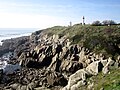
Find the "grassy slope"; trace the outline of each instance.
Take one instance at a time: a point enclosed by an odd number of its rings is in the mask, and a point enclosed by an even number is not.
[[[96,76],[91,77],[92,82],[94,82],[94,86],[95,90],[101,90],[99,89],[103,87],[104,89],[105,90],[120,90],[120,69],[114,69],[110,71],[110,74],[104,75],[101,73],[100,73]]]
[[[96,76],[93,76],[87,79],[87,82],[93,83],[93,87],[91,88],[95,88],[91,90],[120,90],[120,68],[118,69],[114,69],[110,70],[110,73],[105,75],[101,72]],[[90,90],[86,87],[88,87],[88,83],[87,85],[80,87],[80,90]],[[103,88],[105,89],[100,89]]]

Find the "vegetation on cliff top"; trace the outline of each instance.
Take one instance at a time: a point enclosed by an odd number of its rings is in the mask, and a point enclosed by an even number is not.
[[[120,44],[120,26],[116,25],[108,26],[95,26],[87,25],[83,26],[79,24],[74,24],[76,25],[65,27],[66,26],[62,27],[63,26],[57,26],[44,30],[44,33],[48,34],[50,36],[54,34],[57,34],[61,36],[66,35],[72,42],[72,44],[79,44],[83,46],[96,53],[101,53],[105,55],[107,57],[111,56],[112,57],[116,58],[116,56],[120,54],[120,48],[119,50]]]

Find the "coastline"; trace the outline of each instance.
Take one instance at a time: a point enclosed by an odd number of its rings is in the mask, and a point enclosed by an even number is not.
[[[91,33],[91,28],[95,28],[94,27],[95,26],[84,26],[84,27],[79,25],[78,29],[78,25],[77,26],[65,27],[54,27],[46,29],[41,31],[37,31],[33,33],[29,36],[25,36],[17,38],[6,40],[4,40],[0,53],[1,52],[7,53],[6,52],[10,51],[14,52],[13,58],[11,58],[9,63],[13,65],[19,64],[21,67],[19,71],[19,69],[14,72],[7,75],[3,73],[1,77],[2,81],[0,85],[1,88],[19,90],[33,89],[44,90],[46,89],[51,90],[72,90],[75,88],[79,89],[78,90],[82,87],[86,89],[87,90],[87,88],[91,88],[92,89],[94,87],[89,87],[93,83],[89,83],[88,79],[98,75],[98,74],[102,73],[103,77],[110,74],[110,73],[113,68],[117,68],[118,70],[120,63],[120,56],[117,56],[117,58],[114,58],[105,54],[101,52],[97,53],[89,49],[90,47],[86,47],[82,45],[79,43],[72,43],[76,40],[82,40],[78,36],[79,34],[72,31],[77,27],[76,31],[78,32],[78,30],[82,33],[84,29],[84,35],[86,35],[94,41],[100,39],[96,37],[92,38],[89,36],[89,32],[90,33],[94,35],[95,34],[102,34],[106,32],[104,28],[100,26],[101,29],[98,27],[96,27],[95,30]],[[119,53],[117,48],[113,45],[109,44],[109,42],[104,43],[110,45],[111,45],[111,47],[107,49],[112,50],[116,50],[116,53]],[[96,29],[97,28],[103,32],[100,33],[96,32],[95,33]],[[90,40],[82,37],[88,44]],[[69,36],[73,37],[74,41],[68,37],[68,33],[70,34]],[[94,42],[90,42],[90,45],[95,43]],[[90,30],[86,31],[86,27]],[[119,37],[114,39],[119,40]],[[115,35],[119,34],[117,31]],[[76,38],[74,35],[78,34]],[[106,28],[108,28],[109,29],[110,28],[106,26]],[[108,37],[106,37],[107,39],[108,41]],[[103,42],[98,42],[102,43],[103,45]],[[108,36],[110,35],[109,33]]]
[[[39,29],[31,28],[0,28],[0,33],[1,31],[0,36],[0,44],[1,46],[3,42],[2,41],[4,40],[16,38],[24,36],[29,36],[34,32],[38,30]]]

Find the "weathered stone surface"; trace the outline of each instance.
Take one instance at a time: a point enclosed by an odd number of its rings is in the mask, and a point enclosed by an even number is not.
[[[80,56],[79,61],[79,62],[83,62],[86,61],[87,57],[86,59],[85,52],[85,48],[82,48],[82,49],[79,54],[79,58]]]
[[[91,62],[92,64],[92,60],[90,59],[87,59],[85,62],[88,66]]]
[[[43,61],[46,56],[46,55],[42,53],[41,56],[39,53],[39,62],[43,62]]]
[[[115,62],[116,61],[112,60],[109,56],[108,61],[108,62],[106,66],[113,66]]]
[[[54,86],[58,85],[65,86],[67,84],[67,80],[64,78],[64,76],[59,73],[55,72],[50,72],[49,70],[46,74],[47,81],[50,86]]]
[[[60,68],[61,71],[66,71],[72,73],[76,72],[78,70],[83,68],[83,64],[76,61],[73,61],[66,60],[62,61]]]
[[[26,90],[27,88],[27,86],[26,85],[22,85],[19,89],[18,87],[17,90]]]
[[[114,65],[115,61],[114,61],[110,58],[108,58],[108,61],[105,65],[102,70],[103,73],[106,74],[108,73],[110,68]]]
[[[105,67],[104,66],[102,70],[103,74],[107,74],[109,72],[109,68],[110,67],[106,66]]]
[[[52,71],[56,70],[57,65],[56,67],[58,59],[58,54],[56,54],[52,59],[52,61],[48,68],[49,69],[54,70]]]
[[[98,73],[98,72],[102,71],[103,66],[101,62],[100,61],[96,61],[94,62],[93,62],[89,65],[86,67],[86,70],[92,75],[97,75]]]
[[[90,83],[87,87],[88,90],[94,90],[94,83]]]
[[[33,82],[32,82],[27,85],[27,89],[29,90],[33,90],[38,84],[38,83],[39,82],[35,81]]]
[[[19,84],[15,83],[15,84],[10,85],[11,88],[16,90],[18,88]]]
[[[68,86],[67,84],[66,89],[69,90],[72,86],[75,87],[73,86],[74,84],[76,88],[76,86],[80,87],[82,85],[84,85],[84,83],[82,83],[85,79],[86,81],[86,79],[89,75],[89,74],[85,69],[81,69],[79,70],[73,74],[69,77]],[[80,86],[78,85],[79,83],[80,85]],[[63,90],[65,89],[64,87]],[[78,83],[78,84],[77,85],[77,83]],[[81,83],[82,84],[80,84],[80,83]]]
[[[34,88],[34,90],[52,90],[45,87],[36,87],[38,88]]]
[[[102,65],[105,66],[106,66],[106,65],[108,62],[107,58],[106,60],[101,60]]]
[[[74,85],[72,86],[70,90],[79,90],[81,86],[82,86],[86,85],[86,81],[82,80],[80,81],[79,81]]]

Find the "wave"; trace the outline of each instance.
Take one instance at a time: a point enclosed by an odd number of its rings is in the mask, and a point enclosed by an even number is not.
[[[19,34],[4,34],[6,35],[1,34],[0,37],[7,37],[17,35],[21,35]]]
[[[1,46],[3,42],[1,41],[3,40],[15,38],[24,36],[28,36],[31,35],[32,32],[27,32],[29,33],[18,33],[6,34],[1,34],[0,37],[0,44]]]

